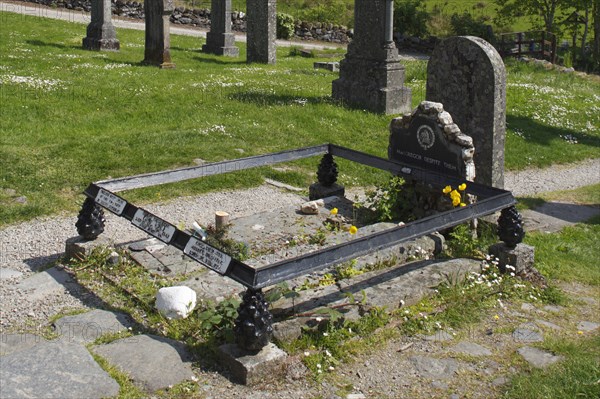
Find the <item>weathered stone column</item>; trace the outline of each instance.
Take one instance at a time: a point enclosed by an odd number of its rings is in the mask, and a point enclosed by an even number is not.
[[[147,64],[157,65],[161,68],[175,68],[175,64],[171,62],[170,47],[170,23],[169,19],[171,14],[174,9],[173,0],[147,0],[144,2],[145,24],[145,57],[143,62]]]
[[[120,46],[119,40],[116,37],[116,31],[114,26],[112,23],[111,4],[111,0],[92,0],[91,21],[87,28],[87,34],[83,41],[83,48],[90,50],[119,50]]]
[[[207,39],[206,43],[202,48],[202,52],[235,57],[239,56],[239,50],[235,45],[235,38],[232,32],[231,7],[231,0],[212,0],[211,7],[211,30],[207,34]]]
[[[247,12],[246,16],[247,24],[247,62],[250,63],[254,62],[272,64],[276,63],[276,0],[247,0]]]
[[[392,0],[355,0],[355,30],[352,43],[348,47],[348,52],[340,64],[340,78],[334,81],[332,85],[332,97],[353,106],[362,108],[375,112],[388,114],[407,113],[411,111],[411,92],[409,88],[404,86],[405,70],[401,64],[398,52],[392,38],[393,24],[393,8],[391,4]]]

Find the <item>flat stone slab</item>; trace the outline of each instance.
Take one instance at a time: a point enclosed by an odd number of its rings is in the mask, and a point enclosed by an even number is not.
[[[522,215],[526,231],[539,231],[556,232],[567,226],[586,221],[599,214],[600,210],[596,207],[566,203],[548,202],[532,210],[523,210]]]
[[[212,270],[193,277],[187,280],[177,283],[180,286],[186,286],[195,291],[198,299],[204,299],[219,302],[225,299],[225,298],[233,296],[245,291],[246,288],[242,285],[229,278],[225,278]]]
[[[112,397],[118,395],[120,389],[119,384],[106,373],[94,360],[86,348],[79,344],[59,341],[41,343],[23,351],[17,352],[1,357],[0,366],[1,394],[3,398],[71,398],[75,399]]]
[[[453,377],[459,368],[459,363],[453,359],[441,359],[423,356],[413,356],[408,359],[413,365],[418,373],[423,377],[434,379],[443,379],[445,380],[453,378]]]
[[[491,356],[492,352],[487,348],[479,344],[466,341],[462,341],[450,349],[450,351],[467,355],[474,356]]]
[[[0,334],[0,356],[7,355],[13,353],[22,351],[30,348],[38,344],[47,341],[42,337],[37,335],[31,334]]]
[[[536,324],[553,330],[558,331],[562,329],[561,327],[555,324],[544,320],[536,319],[535,322]]]
[[[512,336],[515,341],[525,343],[541,342],[544,340],[543,335],[539,332],[539,328],[535,324],[531,323],[525,323],[516,328],[512,335]]]
[[[590,332],[600,328],[600,324],[592,322],[584,321],[580,321],[577,326],[578,330],[586,332]]]
[[[136,385],[149,392],[153,392],[181,382],[192,377],[191,356],[183,343],[166,338],[149,335],[137,335],[115,341],[109,344],[97,346],[91,349],[97,354],[103,357],[111,364],[119,368],[130,376]]]
[[[92,343],[104,334],[115,333],[126,330],[134,324],[128,315],[121,313],[116,313],[104,310],[94,309],[94,310],[81,314],[63,317],[55,321],[53,325],[56,331],[63,340],[80,343]]]
[[[130,253],[130,257],[139,264],[153,274],[164,276],[184,275],[196,272],[200,270],[204,271],[206,268],[202,265],[186,256],[183,252],[174,247],[158,243],[150,239],[130,244],[129,248],[136,248]]]
[[[288,355],[271,342],[258,353],[251,353],[244,350],[235,344],[227,344],[219,347],[218,356],[218,360],[230,370],[234,379],[245,385],[253,385],[274,379],[283,374],[284,370],[283,363]]]
[[[17,287],[22,290],[30,290],[29,295],[30,299],[35,300],[42,300],[45,296],[59,292],[63,292],[65,289],[67,284],[72,282],[71,278],[66,271],[53,267],[45,271],[33,275],[20,282]]]
[[[0,269],[0,280],[3,280],[8,279],[22,277],[23,273],[16,270],[10,269]]]
[[[539,349],[527,346],[525,346],[518,349],[518,353],[532,366],[538,368],[543,368],[548,366],[562,359],[562,356],[556,356],[549,352],[544,351]]]

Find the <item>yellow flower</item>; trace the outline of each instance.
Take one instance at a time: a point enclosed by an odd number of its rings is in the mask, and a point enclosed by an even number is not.
[[[452,190],[451,186],[447,185],[449,186],[447,186],[441,191],[445,194],[447,194],[451,192]]]
[[[337,215],[338,213],[338,208],[334,208],[330,210],[330,214],[333,215]]]
[[[461,198],[461,194],[456,190],[454,190],[450,192],[450,196],[452,199],[457,198]]]
[[[352,235],[356,234],[358,230],[358,228],[356,226],[352,225],[349,229],[349,233]]]
[[[460,198],[455,198],[457,197],[453,198],[452,199],[452,205],[456,207],[457,206],[460,204]]]
[[[459,191],[463,191],[465,190],[467,186],[466,183],[464,183],[460,185],[459,184],[458,189]]]
[[[461,202],[460,205],[461,207],[465,207],[466,205],[466,204]]]
[[[497,316],[496,314],[494,317],[495,320],[498,320],[499,318],[498,314]]]
[[[582,332],[581,330],[577,332],[577,334],[582,335],[583,335],[583,330]]]

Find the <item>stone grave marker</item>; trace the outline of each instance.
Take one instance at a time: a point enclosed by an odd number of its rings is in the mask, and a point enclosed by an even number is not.
[[[500,188],[504,187],[504,154],[506,119],[506,71],[502,59],[493,46],[481,38],[468,36],[448,38],[440,43],[435,49],[428,64],[426,98],[429,101],[442,103],[457,124],[465,133],[472,137],[477,153],[474,160],[477,173],[475,182]]]
[[[340,78],[332,82],[332,96],[336,99],[355,107],[359,107],[375,112],[389,114],[411,112],[411,93],[410,88],[404,86],[405,70],[401,64],[399,54],[393,40],[393,0],[355,0],[355,26],[353,40],[348,47],[348,52],[340,64]]]
[[[274,64],[276,60],[276,0],[247,0],[247,63],[255,62],[259,63]]]
[[[175,64],[171,62],[170,47],[170,16],[174,9],[173,0],[147,0],[144,2],[145,24],[145,57],[143,62],[147,64],[156,65],[164,69],[175,68]]]
[[[473,160],[474,151],[473,140],[470,136],[463,134],[458,126],[454,123],[450,114],[444,110],[443,104],[423,101],[412,114],[393,119],[390,125],[390,140],[388,150],[389,159],[407,163],[432,170],[436,170],[446,174],[462,177],[469,181],[475,179],[475,166]]]
[[[92,0],[91,17],[91,21],[87,28],[86,36],[83,40],[83,48],[89,50],[120,50],[120,43],[116,36],[116,31],[114,25],[112,24],[111,5],[111,0]]]
[[[239,50],[235,45],[235,37],[232,31],[232,9],[231,0],[212,0],[211,5],[211,28],[207,35],[206,43],[202,48],[202,52],[233,57],[239,56]]]

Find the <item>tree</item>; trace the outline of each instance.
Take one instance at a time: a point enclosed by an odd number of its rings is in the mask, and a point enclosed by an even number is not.
[[[555,32],[555,18],[559,8],[565,6],[568,1],[562,0],[494,0],[498,7],[495,23],[502,26],[512,25],[516,17],[527,16],[537,17],[542,19],[545,30],[551,32]]]

